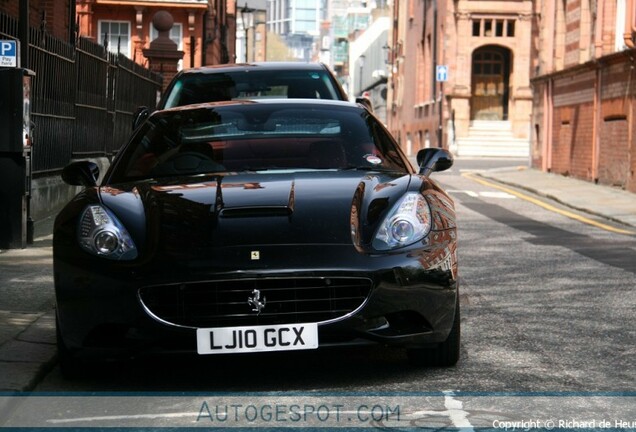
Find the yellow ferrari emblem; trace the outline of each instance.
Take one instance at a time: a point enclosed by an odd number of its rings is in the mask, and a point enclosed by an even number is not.
[[[251,254],[251,260],[260,260],[260,252],[258,251],[252,251]]]

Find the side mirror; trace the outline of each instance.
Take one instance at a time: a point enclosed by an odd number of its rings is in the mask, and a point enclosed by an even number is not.
[[[368,111],[373,112],[373,107],[370,99],[366,97],[356,97],[355,101],[357,102],[355,103],[361,104],[366,107]]]
[[[132,128],[133,132],[135,130],[149,117],[150,113],[148,107],[144,106],[140,106],[134,114],[132,124]]]
[[[447,170],[452,166],[454,161],[453,156],[449,151],[441,148],[427,148],[420,150],[417,154],[417,161],[419,168],[419,172],[421,175],[428,176],[433,172],[437,172]]]
[[[96,186],[99,175],[99,166],[93,162],[87,161],[78,161],[65,166],[62,172],[62,178],[64,182],[70,185],[89,187]]]

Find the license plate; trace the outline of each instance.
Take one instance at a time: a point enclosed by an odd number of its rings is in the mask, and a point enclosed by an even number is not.
[[[314,349],[318,348],[318,328],[316,323],[306,323],[302,324],[279,325],[212,328],[197,328],[197,349],[199,354],[211,354],[257,352]]]

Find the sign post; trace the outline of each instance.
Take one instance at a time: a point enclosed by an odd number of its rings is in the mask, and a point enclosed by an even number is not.
[[[436,82],[438,82],[440,87],[439,90],[439,112],[438,137],[438,147],[443,147],[443,108],[444,88],[444,84],[448,79],[448,65],[436,65]]]

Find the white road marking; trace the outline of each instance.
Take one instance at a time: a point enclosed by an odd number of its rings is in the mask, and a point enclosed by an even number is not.
[[[442,411],[429,410],[417,411],[408,415],[408,418],[413,419],[421,420],[427,417],[448,417],[454,427],[462,429],[462,432],[474,432],[474,428],[468,419],[469,413],[463,409],[463,402],[455,399],[453,391],[443,391],[445,401],[444,404],[446,410]]]
[[[480,196],[491,198],[511,199],[515,199],[517,198],[513,195],[506,192],[500,191],[486,191],[482,192],[479,192]]]
[[[479,194],[473,191],[465,190],[447,190],[447,193],[452,193],[457,194],[461,193],[466,194],[472,197],[478,197],[479,195]]]
[[[463,432],[474,431],[474,429],[468,418],[469,413],[463,410],[463,402],[453,398],[454,393],[451,391],[445,391],[445,406],[449,413],[450,418],[454,426],[458,428],[461,428]]]
[[[465,194],[472,197],[479,197],[501,199],[517,199],[514,195],[501,191],[483,191],[477,192],[469,190],[454,190],[450,189],[452,190],[447,190],[447,193],[458,194]]]

